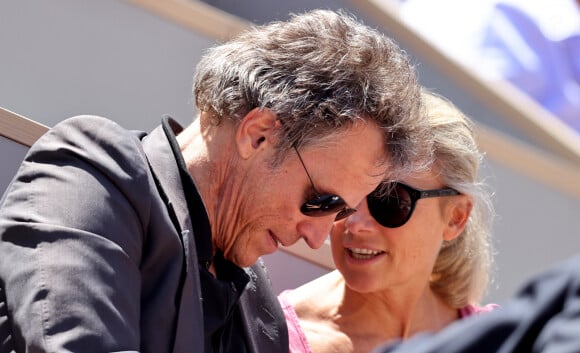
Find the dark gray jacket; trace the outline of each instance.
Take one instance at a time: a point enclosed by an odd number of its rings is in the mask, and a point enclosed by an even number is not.
[[[191,221],[175,161],[167,139],[160,126],[150,134],[128,131],[108,120],[95,117],[77,117],[66,120],[50,130],[33,145],[0,203],[0,352],[203,352],[204,332],[197,256]],[[239,326],[248,336],[248,345],[253,353],[287,351],[287,331],[276,298],[272,293],[264,269],[258,264],[254,269],[254,289],[241,296]],[[177,217],[173,220],[153,178],[149,162]]]

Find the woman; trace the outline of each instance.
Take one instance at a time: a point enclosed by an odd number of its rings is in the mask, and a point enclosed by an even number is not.
[[[492,208],[489,195],[478,180],[478,171],[482,158],[473,136],[471,121],[449,102],[430,93],[424,93],[423,97],[434,139],[434,159],[429,168],[382,184],[357,207],[358,211],[342,221],[336,222],[331,233],[331,247],[336,270],[294,290],[283,292],[279,298],[288,321],[291,352],[368,352],[389,339],[406,338],[423,331],[435,332],[456,320],[472,314],[492,310],[496,305],[477,306],[487,285],[491,258],[489,235]]]

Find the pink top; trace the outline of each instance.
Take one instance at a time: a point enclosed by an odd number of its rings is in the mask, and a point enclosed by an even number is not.
[[[311,349],[304,332],[301,327],[296,313],[293,307],[289,303],[287,299],[287,295],[291,290],[285,290],[278,297],[278,299],[284,312],[285,317],[287,322],[289,338],[289,353],[312,353]],[[496,304],[488,304],[482,307],[470,305],[460,309],[459,311],[461,318],[463,318],[471,315],[485,313],[493,310],[499,306]]]

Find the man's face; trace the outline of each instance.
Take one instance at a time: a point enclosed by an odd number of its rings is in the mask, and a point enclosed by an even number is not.
[[[318,195],[333,194],[342,198],[348,207],[354,207],[379,184],[385,175],[386,169],[382,134],[376,125],[359,121],[348,130],[319,146],[311,146],[298,149],[304,164],[303,166],[295,150],[290,150],[282,163],[274,169],[270,163],[274,151],[265,151],[262,156],[253,160],[251,168],[246,168],[245,174],[236,177],[239,187],[226,200],[229,210],[227,219],[228,231],[218,235],[217,245],[223,252],[226,258],[242,267],[252,265],[260,256],[275,252],[279,245],[288,246],[303,238],[311,248],[319,248],[327,237],[337,214],[333,213],[318,217],[307,216],[300,211],[302,204]],[[307,174],[306,169],[317,191],[315,192]]]

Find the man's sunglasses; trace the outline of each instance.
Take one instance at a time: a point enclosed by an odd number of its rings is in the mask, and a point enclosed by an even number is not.
[[[305,202],[300,209],[301,213],[307,216],[314,217],[319,217],[326,216],[337,213],[335,220],[337,221],[347,217],[356,211],[357,209],[349,208],[344,200],[340,196],[332,194],[320,194],[315,187],[311,177],[297,148],[293,146],[304,169],[308,178],[315,196],[315,197]]]
[[[367,196],[367,201],[369,212],[378,223],[385,227],[392,228],[396,228],[405,224],[410,218],[415,208],[418,199],[426,198],[459,195],[461,193],[456,190],[451,188],[446,188],[430,190],[418,190],[402,183],[396,182],[392,182],[385,185],[380,185],[377,189]]]

